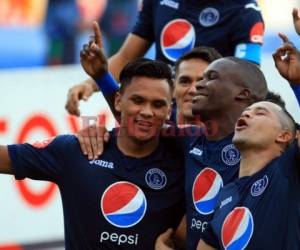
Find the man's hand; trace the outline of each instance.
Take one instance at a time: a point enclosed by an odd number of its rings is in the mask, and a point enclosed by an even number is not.
[[[278,71],[281,75],[283,77],[292,84],[299,84],[300,82],[300,56],[299,52],[295,47],[289,40],[287,36],[281,33],[279,33],[280,38],[283,40],[284,44],[279,48],[276,51],[273,55],[273,60],[274,58],[275,65]]]
[[[79,105],[79,101],[82,100],[87,101],[89,97],[93,94],[94,90],[92,83],[86,82],[87,81],[84,82],[74,86],[70,89],[69,90],[67,98],[67,101],[65,105],[65,109],[72,115],[80,116]]]
[[[169,228],[167,231],[158,236],[158,237],[155,244],[155,250],[174,250],[174,244],[172,239],[173,233],[173,229]]]
[[[103,47],[101,31],[97,22],[93,22],[94,38],[93,36],[88,45],[86,43],[80,53],[80,58],[81,64],[83,68],[89,76],[90,75],[93,79],[98,78],[104,75],[108,70],[108,62],[106,57],[105,56]]]
[[[297,8],[293,8],[292,14],[293,18],[294,28],[295,26],[295,30],[299,36],[300,34],[300,24],[299,9]]]
[[[78,139],[80,144],[81,149],[84,155],[87,155],[89,160],[95,159],[99,157],[103,152],[104,147],[104,143],[109,141],[109,134],[104,126],[98,126],[92,125],[78,131],[77,136]]]

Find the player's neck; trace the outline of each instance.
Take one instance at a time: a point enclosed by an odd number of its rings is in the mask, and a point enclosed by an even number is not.
[[[204,122],[206,129],[206,138],[211,141],[217,141],[222,139],[226,137],[231,134],[233,134],[236,121],[237,117],[232,117],[225,115],[226,116],[219,117],[215,117],[205,122]]]
[[[203,125],[203,124],[200,119],[200,117],[192,117],[192,116],[190,117],[184,116],[180,113],[178,113],[177,116],[177,125],[194,125],[199,126]]]
[[[137,158],[141,158],[149,155],[157,148],[159,141],[159,137],[156,137],[151,140],[144,142],[138,141],[138,140],[128,136],[122,135],[118,135],[117,138],[117,145],[119,149],[124,155]]]
[[[203,117],[203,121],[205,125],[207,133],[206,132],[207,136],[206,136],[208,140],[215,141],[220,140],[234,133],[235,126],[236,122],[240,116],[244,108],[236,105],[232,105],[231,107],[225,110],[220,110],[212,111],[207,117]]]
[[[251,148],[247,149],[240,149],[241,157],[239,176],[240,178],[246,176],[251,176],[253,175],[265,167],[270,162],[281,154],[280,151],[275,150],[271,148],[263,150],[264,149],[259,148],[255,149]]]

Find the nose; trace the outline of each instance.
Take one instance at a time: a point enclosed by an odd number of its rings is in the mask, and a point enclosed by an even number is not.
[[[153,115],[153,111],[151,105],[152,104],[147,104],[143,105],[140,111],[140,114],[145,117],[152,117]]]
[[[251,111],[250,110],[246,110],[242,112],[241,117],[244,118],[250,118],[251,116]]]
[[[206,83],[204,79],[201,80],[196,82],[195,86],[196,90],[197,91],[198,91],[204,88]]]
[[[196,95],[196,89],[197,81],[193,81],[191,85],[188,90],[188,94],[192,95],[192,96]]]

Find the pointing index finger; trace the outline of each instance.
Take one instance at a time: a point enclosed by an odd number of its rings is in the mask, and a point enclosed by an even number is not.
[[[284,34],[283,33],[279,33],[280,38],[282,39],[284,43],[288,43],[289,41],[288,37]]]
[[[95,20],[93,23],[93,28],[95,37],[95,41],[98,46],[98,47],[103,48],[102,40],[102,36],[99,25],[98,24]]]

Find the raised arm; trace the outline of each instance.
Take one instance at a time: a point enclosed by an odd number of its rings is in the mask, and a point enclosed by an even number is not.
[[[112,74],[114,78],[118,81],[120,72],[127,63],[139,57],[142,57],[150,47],[151,43],[148,41],[134,34],[129,34],[127,38],[118,52],[110,58],[108,60],[108,69]],[[65,107],[70,114],[80,116],[79,105],[79,100],[86,100],[95,92],[100,90],[97,85],[93,79],[90,78],[85,81],[71,88],[69,91]],[[114,107],[114,95],[104,95],[111,109]]]
[[[14,173],[11,162],[8,152],[7,146],[4,146],[0,145],[0,173],[3,174],[9,174],[13,175]]]
[[[276,50],[276,51],[273,55],[275,65],[278,71],[281,75],[283,77],[289,82],[294,92],[300,106],[300,54],[299,52],[293,44],[289,40],[287,36],[281,33],[279,35],[280,37],[283,41],[284,42],[282,46]]]

